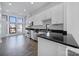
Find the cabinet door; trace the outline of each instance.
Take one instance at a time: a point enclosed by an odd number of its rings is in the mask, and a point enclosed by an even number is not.
[[[58,47],[57,48],[57,43],[56,43],[52,41],[46,40],[48,39],[38,38],[38,55],[41,56],[56,56],[57,55],[57,51]]]
[[[41,38],[38,38],[38,55],[41,56],[65,56],[66,54],[66,46],[63,45],[49,40]]]
[[[58,43],[58,51],[57,49],[58,56],[66,56],[66,46]]]

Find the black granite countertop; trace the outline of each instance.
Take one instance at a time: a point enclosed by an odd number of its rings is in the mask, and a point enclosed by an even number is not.
[[[38,32],[41,31],[50,31],[56,33],[62,33],[63,35],[67,35],[67,31],[62,30],[50,29],[44,29],[32,28],[24,28],[27,30],[33,30]]]
[[[65,35],[66,36],[62,35],[57,35],[53,34],[55,35],[46,36],[46,34],[38,34],[37,36],[48,40],[53,41],[57,43],[58,43],[68,46],[75,48],[78,48],[79,50],[79,47],[77,43],[71,34]]]

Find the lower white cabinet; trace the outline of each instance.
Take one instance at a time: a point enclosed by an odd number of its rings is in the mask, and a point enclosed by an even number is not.
[[[38,56],[66,56],[66,46],[52,41],[42,38],[38,37]]]

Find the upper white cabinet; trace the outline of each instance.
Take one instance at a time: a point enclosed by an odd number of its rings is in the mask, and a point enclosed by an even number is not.
[[[65,3],[61,4],[53,8],[52,9],[51,13],[52,13],[51,16],[52,14],[51,18],[52,20],[52,24],[57,24],[64,23],[64,4]],[[54,12],[52,12],[52,11],[53,11]]]
[[[43,25],[42,21],[40,20],[34,20],[34,25]]]
[[[34,25],[43,25],[43,20],[52,19],[51,24],[63,23],[64,21],[64,3],[62,3],[55,6],[52,6],[52,7],[45,10],[41,12],[40,12],[37,14],[31,17],[30,16],[30,21],[33,21],[34,23]],[[28,18],[28,20],[29,20],[29,19]]]

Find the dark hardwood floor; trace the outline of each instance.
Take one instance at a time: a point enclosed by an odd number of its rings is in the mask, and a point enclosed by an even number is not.
[[[37,56],[37,42],[34,41],[29,39],[29,38],[26,37],[22,35],[17,35],[19,36],[14,36],[1,39],[0,42],[0,56]]]

